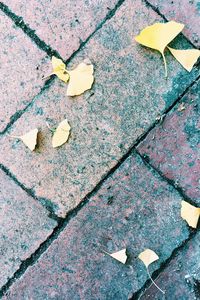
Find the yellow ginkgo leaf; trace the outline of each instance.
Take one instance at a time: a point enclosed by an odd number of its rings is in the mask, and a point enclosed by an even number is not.
[[[192,205],[185,201],[182,201],[181,204],[181,216],[191,227],[196,228],[197,226],[200,214],[200,208],[198,208]]]
[[[65,82],[67,82],[69,79],[69,75],[66,69],[66,67],[62,60],[57,58],[54,56],[52,57],[52,61],[53,73],[51,74],[54,74],[58,76],[58,78]]]
[[[67,95],[70,96],[74,96],[82,94],[85,91],[91,88],[92,85],[94,80],[93,73],[93,65],[90,64],[80,63],[74,70],[70,71],[68,71],[70,78],[68,87],[67,91]]]
[[[138,258],[141,260],[142,260],[142,261],[147,268],[150,264],[159,259],[158,255],[152,250],[151,249],[147,249],[145,250],[139,254]]]
[[[183,67],[189,72],[191,71],[194,65],[197,61],[200,56],[200,50],[196,49],[190,49],[182,50],[174,49],[170,47],[168,47],[168,48],[172,54]]]
[[[103,252],[104,252],[115,259],[124,264],[126,263],[127,257],[126,253],[126,249],[126,248],[119,251],[115,252],[111,254],[103,250]]]
[[[15,136],[11,135],[9,136],[13,138],[20,139],[32,152],[35,149],[37,142],[38,129],[36,128],[32,130],[25,134],[21,136]]]
[[[52,144],[53,148],[54,148],[58,147],[62,145],[66,142],[67,142],[69,135],[71,127],[70,126],[67,120],[65,119],[59,124],[53,136],[52,140]]]
[[[165,69],[165,73],[167,77],[167,69],[166,62],[164,54],[164,51],[167,45],[183,30],[184,26],[183,24],[175,22],[176,21],[170,21],[166,23],[156,23],[143,29],[139,35],[135,37],[135,40],[139,43],[145,46],[159,51],[162,55],[164,61]]]

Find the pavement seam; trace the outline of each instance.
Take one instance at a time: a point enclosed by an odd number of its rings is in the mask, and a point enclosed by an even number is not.
[[[166,15],[162,14],[158,8],[152,4],[147,0],[142,0],[146,5],[146,6],[151,8],[153,10],[167,22],[170,21],[164,16]],[[194,46],[192,47],[198,49],[198,47],[193,44],[190,40],[191,39],[189,39],[182,33],[178,34],[181,35],[187,40],[187,42],[192,46]]]

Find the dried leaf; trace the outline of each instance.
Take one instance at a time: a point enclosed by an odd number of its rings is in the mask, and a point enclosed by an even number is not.
[[[57,58],[54,56],[52,57],[52,61],[53,73],[51,74],[54,74],[58,76],[58,78],[65,82],[67,82],[69,79],[69,75],[66,69],[66,67],[62,60]]]
[[[93,73],[93,65],[90,64],[90,65],[84,63],[80,63],[74,70],[70,71],[68,71],[70,78],[68,87],[67,91],[67,95],[70,96],[74,96],[82,94],[85,91],[91,88],[92,85],[94,80]]]
[[[182,50],[174,49],[170,47],[168,47],[168,48],[172,54],[183,67],[189,72],[191,71],[194,65],[197,61],[200,56],[200,50],[196,49],[192,49]]]
[[[119,251],[115,252],[111,254],[103,250],[103,252],[104,252],[115,259],[124,264],[126,263],[127,257],[126,253],[126,249],[126,248]]]
[[[184,111],[186,108],[184,103],[181,103],[178,108],[177,110],[180,112]]]
[[[153,250],[149,249],[147,249],[145,250],[139,254],[138,258],[144,263],[147,268],[148,268],[149,265],[160,258],[158,256]]]
[[[20,139],[32,152],[35,149],[37,142],[38,129],[36,128],[32,130],[25,134],[21,136],[15,136],[11,135],[9,136],[13,138]]]
[[[200,208],[198,208],[190,204],[185,201],[182,201],[181,204],[181,216],[191,227],[196,228],[197,226],[200,214]]]
[[[171,22],[163,23],[156,23],[143,29],[139,35],[135,37],[135,40],[139,43],[145,46],[159,51],[162,55],[165,67],[165,73],[167,77],[167,69],[166,62],[164,54],[164,51],[167,45],[183,30],[184,26],[183,24],[175,22],[176,21],[169,21]]]
[[[52,145],[54,148],[58,147],[62,145],[66,142],[67,142],[69,135],[71,127],[70,126],[67,120],[65,119],[60,123],[55,131],[55,132],[52,139]]]

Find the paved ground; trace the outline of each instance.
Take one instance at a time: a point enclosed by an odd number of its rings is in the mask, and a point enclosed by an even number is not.
[[[159,54],[135,43],[134,38],[144,27],[157,21],[173,19],[187,24],[182,34],[171,43],[175,47],[199,47],[199,19],[200,7],[198,1],[180,0],[169,1],[115,0],[42,1],[8,0],[0,3],[1,72],[0,76],[1,96],[0,121],[0,175],[1,179],[0,202],[0,297],[5,300],[38,300],[43,299],[84,300],[97,299],[101,300],[152,299],[186,300],[200,299],[200,237],[198,229],[192,230],[180,216],[181,200],[200,206],[200,167],[199,70],[197,64],[189,74],[167,53],[169,77],[164,79],[162,59]],[[66,86],[55,77],[45,81],[41,78],[50,72],[50,61],[52,54],[62,58],[72,68],[87,57],[91,60],[95,69],[95,82],[92,89],[77,97],[71,98],[66,96]],[[46,125],[47,120],[52,127],[65,118],[69,120],[72,130],[69,142],[58,149],[51,148],[51,135]],[[161,258],[150,267],[150,272],[158,285],[167,292],[163,295],[152,285],[144,267],[136,256],[146,248],[152,248]],[[36,127],[40,129],[39,144],[35,152],[31,152],[19,141],[12,139],[9,135],[20,135]],[[105,254],[103,250],[112,253],[127,248],[128,262],[124,265]]]

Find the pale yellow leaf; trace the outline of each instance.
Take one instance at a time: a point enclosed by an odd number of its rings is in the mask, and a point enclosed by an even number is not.
[[[38,129],[36,129],[38,128],[34,129],[23,135],[19,137],[18,138],[22,140],[25,145],[32,151],[35,149],[37,142]]]
[[[185,201],[182,201],[181,204],[181,216],[191,227],[196,228],[197,226],[200,214],[200,208],[198,208],[192,205]]]
[[[170,47],[168,47],[168,48],[172,54],[183,67],[189,72],[191,71],[194,65],[197,61],[200,56],[200,50],[196,49],[190,49],[182,50],[174,49]]]
[[[164,51],[167,45],[183,30],[184,26],[183,24],[175,22],[176,21],[170,21],[166,23],[156,23],[143,29],[139,35],[135,37],[135,40],[139,43],[145,46],[159,51],[162,55],[164,61],[166,74],[167,76],[167,71],[166,62],[164,54]]]
[[[115,252],[111,254],[109,254],[110,256],[122,263],[125,264],[127,259],[126,250],[127,249],[122,249],[122,250]]]
[[[69,75],[66,69],[66,67],[62,60],[57,58],[54,56],[52,57],[52,61],[53,73],[51,74],[54,74],[58,76],[58,78],[65,82],[67,82],[69,79]]]
[[[52,141],[52,145],[54,148],[58,147],[62,145],[66,142],[67,142],[70,132],[71,127],[70,126],[67,120],[65,119],[59,124],[53,136]]]
[[[158,256],[153,250],[149,249],[147,249],[145,250],[139,254],[138,258],[142,261],[147,268],[148,268],[149,265],[160,258]]]
[[[80,63],[74,70],[70,71],[68,71],[70,78],[68,87],[67,91],[67,95],[70,96],[74,96],[82,94],[85,91],[91,88],[92,85],[94,80],[93,73],[93,65],[90,64]]]

